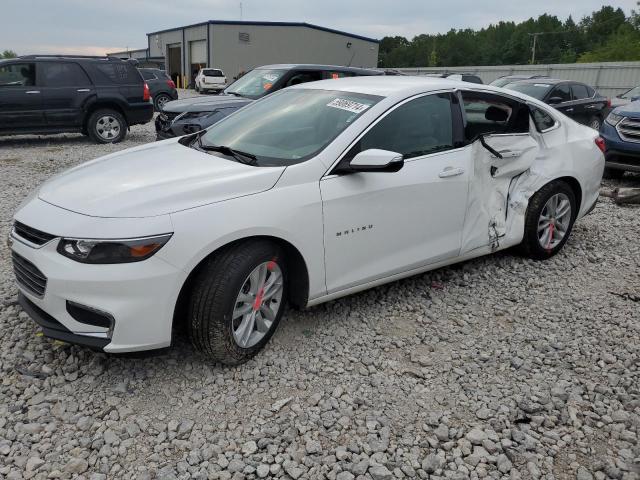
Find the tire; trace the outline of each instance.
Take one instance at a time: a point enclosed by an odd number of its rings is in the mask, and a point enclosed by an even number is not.
[[[276,330],[284,310],[284,306],[287,295],[287,272],[282,250],[276,245],[266,240],[253,240],[230,247],[216,254],[207,261],[194,279],[187,309],[187,327],[189,336],[194,347],[212,360],[228,365],[237,365],[245,362],[257,354],[266,344]],[[280,273],[280,287],[276,294],[263,301],[263,296],[270,294],[269,282]],[[263,313],[264,309],[276,309],[270,321]],[[252,282],[256,271],[264,271],[264,277],[256,276],[263,281]],[[244,332],[249,332],[245,343],[238,339]],[[253,323],[245,323],[245,319],[253,314],[255,319]],[[242,325],[251,325],[251,328],[243,329]],[[265,327],[270,322],[270,327]],[[262,333],[259,326],[263,327]]]
[[[87,131],[89,136],[94,142],[103,144],[110,143],[116,143],[120,142],[126,137],[127,125],[125,118],[117,111],[112,109],[99,109],[91,114],[87,122]],[[105,127],[111,127],[108,131]]]
[[[172,100],[170,96],[164,93],[159,93],[161,94],[156,95],[154,99],[154,107],[155,111],[161,111],[165,103]]]
[[[195,90],[195,91],[199,93],[200,91],[198,84],[196,83],[194,88]]]
[[[594,116],[589,119],[587,126],[588,126],[598,131],[600,130],[602,123],[601,119],[597,116]]]
[[[531,258],[538,260],[548,259],[558,253],[563,247],[570,235],[578,210],[574,193],[570,186],[563,181],[553,181],[543,187],[531,197],[526,213],[523,240],[520,246],[521,252]],[[554,225],[550,227],[551,236],[545,236],[549,229],[540,230],[541,239],[539,235],[539,228],[544,221],[541,215],[550,213],[548,203],[552,198],[561,200],[563,202],[568,201],[570,208],[569,212],[561,223],[560,216],[553,220]],[[562,208],[558,206],[557,213],[562,213]],[[558,239],[563,230],[564,234]]]
[[[625,170],[614,169],[608,168],[605,167],[603,174],[603,178],[608,179],[620,179],[624,176],[625,172]]]

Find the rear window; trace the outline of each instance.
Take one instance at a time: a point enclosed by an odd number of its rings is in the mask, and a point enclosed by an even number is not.
[[[102,63],[94,62],[92,65],[92,71],[95,83],[100,84],[138,84],[142,83],[141,75],[135,67],[128,63],[122,62],[123,63],[110,61]]]
[[[203,69],[202,71],[204,76],[218,77],[222,77],[224,76],[222,71],[221,70],[209,69]]]
[[[140,72],[144,80],[152,80],[157,79],[156,75],[154,73],[147,71],[141,70]]]
[[[530,96],[537,99],[542,100],[551,89],[553,85],[548,83],[543,82],[535,83],[515,83],[507,84],[504,88],[516,91]]]

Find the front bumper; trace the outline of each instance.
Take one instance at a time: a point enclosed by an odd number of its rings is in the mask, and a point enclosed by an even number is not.
[[[171,345],[173,316],[180,288],[188,275],[163,259],[159,252],[147,260],[133,263],[94,265],[78,263],[57,253],[58,236],[41,246],[35,246],[12,232],[11,252],[29,263],[14,263],[17,285],[24,310],[41,326],[46,336],[69,342],[85,345],[108,352],[127,352],[162,348]],[[75,237],[79,236],[75,228],[96,233],[101,238],[123,238],[122,230],[133,231],[135,236],[144,236],[130,227],[132,223],[123,218],[123,224],[113,219],[97,219],[66,211],[34,199],[17,213],[16,219],[36,229]],[[70,305],[80,306],[91,312],[98,312],[111,321],[101,324],[78,314]],[[40,286],[45,285],[43,291],[37,291],[24,275],[25,264],[40,276]],[[104,230],[117,227],[112,233]],[[136,218],[138,224],[145,224]],[[40,220],[36,221],[36,211]]]
[[[625,141],[621,139],[616,129],[604,121],[600,133],[605,142],[605,167],[613,169],[640,172],[640,143]]]

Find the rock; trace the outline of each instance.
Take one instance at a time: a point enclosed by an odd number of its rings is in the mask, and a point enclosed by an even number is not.
[[[71,458],[64,467],[64,471],[68,473],[75,474],[80,474],[85,472],[88,468],[88,463],[86,459],[82,458]]]
[[[505,474],[510,472],[512,468],[512,463],[509,459],[505,454],[501,454],[497,457],[496,464],[497,462],[497,467],[500,472],[505,473]]]
[[[488,438],[486,433],[478,428],[474,428],[467,433],[465,437],[468,440],[474,445],[481,445],[483,441]]]
[[[580,466],[577,471],[576,480],[593,480],[593,476],[590,472],[589,470],[582,466]]]
[[[272,404],[271,410],[274,412],[278,412],[294,398],[292,397],[288,397],[277,401]]]
[[[449,429],[447,425],[441,424],[435,429],[434,433],[438,439],[442,442],[444,442],[448,441],[449,437]]]
[[[26,465],[26,471],[28,472],[32,472],[36,470],[46,462],[38,457],[31,457],[27,460]]]
[[[435,454],[429,454],[422,462],[421,466],[424,471],[430,474],[434,473],[438,470],[444,465],[445,461],[443,458]]]
[[[256,442],[254,441],[250,441],[243,444],[242,449],[242,453],[245,455],[251,455],[257,452],[258,448]]]
[[[259,478],[265,478],[269,475],[270,469],[269,470],[269,465],[263,464],[259,464],[256,469],[256,473]]]
[[[356,478],[355,477],[352,473],[345,471],[338,473],[337,477],[336,475],[336,480],[353,480]]]
[[[371,466],[368,471],[371,476],[373,480],[390,480],[393,478],[393,474],[383,465]]]
[[[311,440],[310,440],[306,442],[305,449],[308,454],[316,454],[321,452],[322,451],[322,447],[319,441]]]
[[[284,468],[285,472],[291,477],[295,480],[296,480],[301,477],[304,472],[304,470],[300,468],[297,464],[293,462],[290,462],[286,464],[285,463]]]

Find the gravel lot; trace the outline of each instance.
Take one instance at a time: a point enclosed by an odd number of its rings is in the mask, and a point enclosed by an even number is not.
[[[258,357],[239,368],[223,368],[197,356],[185,340],[157,355],[109,356],[45,339],[17,305],[9,252],[3,245],[0,266],[0,478],[175,479],[327,478],[340,480],[410,478],[636,479],[640,478],[640,206],[615,206],[610,199],[602,199],[594,212],[578,224],[564,251],[548,262],[536,263],[507,252],[432,272],[300,312],[288,311],[274,339]],[[7,236],[13,211],[28,192],[52,174],[97,156],[153,140],[153,125],[134,127],[124,143],[97,147],[81,136],[0,138],[0,235]],[[629,177],[616,185],[640,186],[640,177]]]

